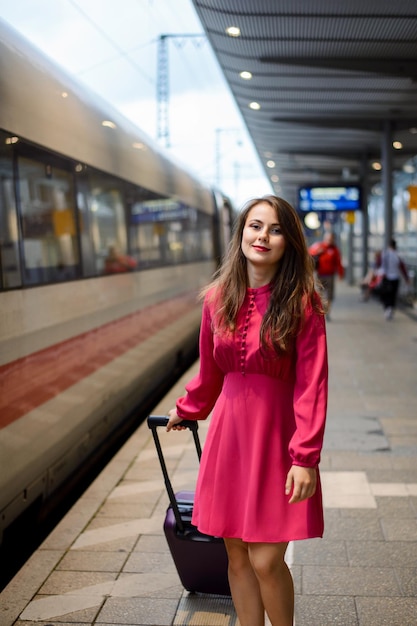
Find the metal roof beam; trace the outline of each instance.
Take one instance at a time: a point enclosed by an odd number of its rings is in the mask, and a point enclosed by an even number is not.
[[[382,75],[388,75],[396,77],[407,77],[415,81],[417,80],[417,57],[412,59],[408,58],[384,58],[354,57],[308,57],[268,56],[261,56],[258,60],[262,63],[292,65],[313,68],[339,69],[345,71],[351,71],[365,73],[372,73]]]
[[[360,130],[370,130],[379,131],[383,129],[386,122],[387,118],[363,117],[347,117],[337,116],[331,117],[305,116],[301,117],[277,116],[271,118],[272,122],[301,125],[318,128],[341,128]],[[410,118],[398,117],[388,119],[393,125],[396,130],[404,130],[417,125],[417,115]],[[402,116],[400,111],[396,111],[395,116]]]

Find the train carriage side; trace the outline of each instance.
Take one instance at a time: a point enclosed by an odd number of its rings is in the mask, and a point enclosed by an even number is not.
[[[200,316],[197,292],[212,277],[227,235],[218,233],[218,220],[229,221],[230,205],[163,155],[141,131],[73,81],[5,25],[0,22],[0,92],[3,100],[0,110],[0,476],[0,536],[27,507],[51,501],[65,480],[105,443],[110,434],[122,428],[127,416],[196,353]]]

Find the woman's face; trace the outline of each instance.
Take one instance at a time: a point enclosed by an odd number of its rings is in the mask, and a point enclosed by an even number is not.
[[[286,243],[280,227],[275,209],[266,202],[261,202],[252,207],[247,216],[242,235],[242,240],[241,245],[242,251],[248,262],[258,269],[264,268],[271,271],[271,279],[276,268],[285,251]]]

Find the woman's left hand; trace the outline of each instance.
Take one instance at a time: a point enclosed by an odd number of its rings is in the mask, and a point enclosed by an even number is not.
[[[291,495],[289,502],[290,504],[300,502],[313,496],[316,490],[317,482],[317,472],[316,468],[311,468],[293,465],[288,473],[285,488],[286,495]]]

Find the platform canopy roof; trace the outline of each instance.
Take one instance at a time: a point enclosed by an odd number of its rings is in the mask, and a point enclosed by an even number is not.
[[[275,191],[295,204],[299,185],[314,183],[322,184],[360,180],[366,168],[371,183],[377,182],[380,174],[372,169],[372,163],[381,158],[381,146],[387,128],[392,128],[392,140],[401,142],[403,149],[392,149],[394,170],[400,171],[406,162],[417,153],[417,0],[213,0],[193,0],[193,3],[242,115],[268,177],[272,178]],[[226,32],[229,27],[239,28],[239,36],[231,36]],[[252,77],[243,79],[240,72],[249,72]]]

